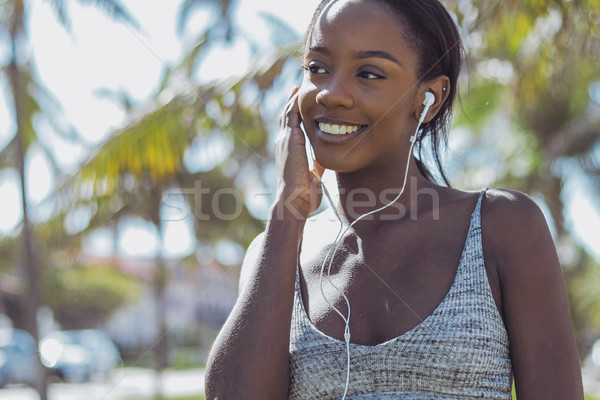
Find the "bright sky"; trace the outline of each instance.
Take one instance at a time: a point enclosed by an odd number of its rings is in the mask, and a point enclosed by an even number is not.
[[[198,13],[190,20],[184,38],[178,38],[175,32],[176,15],[182,0],[171,1],[121,0],[138,22],[142,30],[137,31],[117,21],[113,21],[92,7],[81,7],[75,2],[67,2],[72,25],[70,35],[59,25],[47,1],[30,1],[28,30],[33,47],[36,71],[48,90],[55,95],[62,106],[65,118],[91,143],[98,143],[113,129],[122,125],[127,117],[116,102],[98,96],[97,89],[108,89],[116,92],[124,91],[142,104],[155,90],[165,66],[176,64],[181,55],[182,42],[192,39],[206,20],[206,14]],[[307,25],[318,0],[293,1],[269,0],[239,0],[237,20],[243,31],[260,43],[268,42],[269,31],[265,29],[266,23],[258,16],[262,12],[276,15],[301,34]],[[124,225],[116,249],[106,231],[99,231],[86,241],[88,250],[105,256],[116,250],[122,255],[150,257],[158,250],[158,237],[152,226],[140,219],[131,219]],[[595,232],[600,223],[597,210],[583,190],[574,190],[566,217],[572,220],[577,236],[600,260],[600,236]],[[225,49],[217,49],[208,57],[196,76],[206,81],[244,72],[247,65],[239,60],[248,56],[249,50],[243,45],[237,44]],[[14,228],[21,218],[18,178],[15,170],[1,170],[0,175],[0,235],[14,233]],[[46,198],[53,188],[53,178],[43,152],[37,148],[28,157],[28,196],[34,204]],[[191,254],[196,246],[190,235],[193,218],[165,222],[163,249],[165,256],[177,256]],[[70,171],[78,165],[89,149],[49,134],[48,141],[62,168]],[[0,149],[14,133],[10,108],[6,106],[7,83],[1,80],[2,94],[0,101]],[[74,232],[90,216],[90,210],[76,209],[67,227]],[[38,121],[38,130],[48,132],[47,125],[42,121]],[[232,254],[231,244],[223,244],[225,254]],[[7,51],[1,47],[0,57]]]
[[[169,1],[125,0],[121,1],[138,22],[141,29],[137,31],[118,21],[113,21],[95,8],[78,6],[77,2],[68,2],[72,30],[69,34],[58,23],[48,1],[37,0],[30,3],[28,27],[37,73],[49,92],[53,93],[63,108],[64,116],[89,142],[98,143],[115,128],[121,126],[127,117],[117,103],[97,95],[98,89],[107,89],[117,92],[123,91],[141,104],[151,95],[158,85],[164,66],[177,64],[181,56],[182,42],[189,42],[206,22],[208,13],[196,12],[190,20],[182,38],[176,35],[175,24],[181,0]],[[278,16],[299,33],[303,32],[317,1],[285,2],[270,0],[240,0],[236,18],[241,29],[260,43],[267,43],[269,31],[259,13],[270,13]],[[248,48],[240,43],[227,48],[214,50],[202,65],[197,76],[206,81],[243,73],[248,65],[242,60],[250,54]],[[158,247],[157,234],[151,225],[140,219],[132,219],[124,224],[116,249],[122,255],[148,257],[154,255]],[[22,217],[18,187],[18,176],[15,170],[1,170],[0,175],[0,234],[15,234],[14,229]],[[54,179],[43,151],[34,148],[28,158],[28,197],[33,205],[46,198],[52,189]],[[188,255],[196,246],[189,235],[194,218],[190,217],[182,220],[165,222],[163,250],[166,256]],[[90,149],[49,134],[47,140],[61,168],[73,171]],[[15,134],[10,108],[6,106],[7,82],[2,82],[2,95],[0,99],[0,148]],[[86,241],[88,249],[101,254],[110,254],[114,249],[114,243],[102,229]],[[79,209],[68,220],[70,231],[78,231],[90,215],[89,210]],[[48,132],[47,123],[38,120],[37,127],[40,132]],[[231,253],[231,244],[224,243],[221,247],[229,249],[223,253]],[[0,49],[0,56],[5,53],[6,49]]]

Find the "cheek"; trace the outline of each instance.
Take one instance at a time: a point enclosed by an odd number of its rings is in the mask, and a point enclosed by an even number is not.
[[[413,118],[413,112],[412,107],[413,101],[407,95],[403,98],[398,96],[389,96],[388,98],[381,102],[377,108],[381,114],[381,118],[393,126],[397,129],[401,129],[405,128],[406,124],[411,122]]]

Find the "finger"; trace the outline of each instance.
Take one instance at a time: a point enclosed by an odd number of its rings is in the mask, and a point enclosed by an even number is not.
[[[297,101],[297,95],[295,99],[295,96],[299,89],[297,86],[294,86],[282,113],[280,119],[280,128],[282,129],[288,126],[288,121],[291,110],[295,105]]]
[[[286,126],[292,127],[292,129],[300,127],[300,121],[301,117],[300,117],[298,101],[298,96],[294,95],[294,97],[290,100],[291,104],[286,113]]]

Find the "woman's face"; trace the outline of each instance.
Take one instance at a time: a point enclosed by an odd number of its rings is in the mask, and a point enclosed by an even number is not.
[[[299,107],[304,126],[319,163],[325,167],[340,172],[349,172],[399,159],[405,160],[404,151],[408,151],[410,136],[416,128],[415,109],[421,103],[416,101],[417,89],[417,57],[405,40],[398,19],[391,11],[372,0],[340,0],[330,3],[318,18],[306,44],[304,58],[305,73],[299,92]]]

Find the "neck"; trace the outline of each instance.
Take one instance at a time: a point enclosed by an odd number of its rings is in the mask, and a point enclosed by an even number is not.
[[[338,211],[349,222],[356,220],[359,216],[384,206],[394,200],[400,192],[404,183],[406,167],[406,159],[394,161],[393,165],[384,162],[382,166],[376,166],[350,173],[337,173],[338,188],[340,195],[340,202],[338,206]],[[420,173],[415,159],[411,156],[406,183],[402,195],[391,205],[371,216],[366,217],[367,220],[382,220],[399,219],[406,215],[415,211],[411,207],[416,207],[415,200],[419,191],[424,188],[430,188],[435,186]]]

